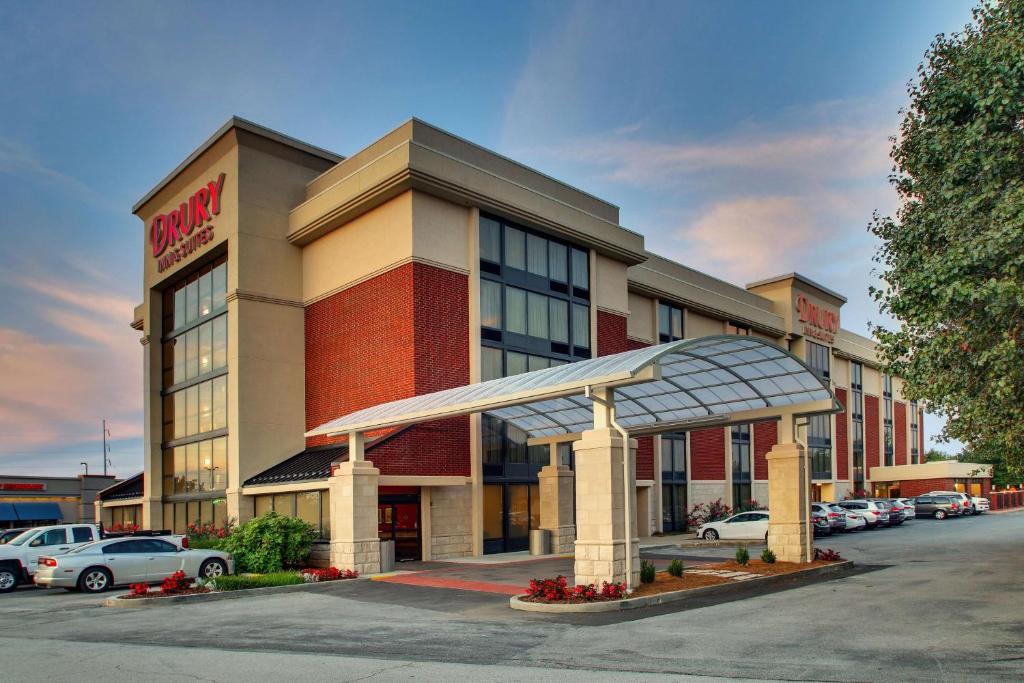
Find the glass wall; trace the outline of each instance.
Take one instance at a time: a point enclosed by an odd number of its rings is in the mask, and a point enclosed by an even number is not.
[[[832,459],[831,454],[832,445],[831,436],[831,420],[828,414],[810,417],[808,431],[808,444],[813,479],[831,479],[832,475],[831,466]],[[807,340],[806,345],[807,364],[813,372],[827,384],[830,382],[830,348]]]
[[[862,491],[865,478],[864,455],[863,387],[863,367],[861,363],[851,362],[851,389],[850,410],[852,426],[853,477],[855,490]]]
[[[686,438],[685,433],[661,434],[662,515],[664,531],[681,531],[687,528],[687,495]]]
[[[224,506],[213,503],[221,499],[228,482],[227,435],[228,428],[227,353],[227,257],[222,258],[179,280],[164,291],[164,307],[162,349],[163,496],[167,503],[165,524],[178,530],[190,523],[208,523],[216,521]]]
[[[732,508],[746,507],[752,501],[751,470],[751,433],[749,425],[734,425],[731,430],[732,480]]]
[[[221,497],[181,501],[177,502],[164,502],[163,507],[164,521],[163,528],[172,530],[175,534],[182,534],[187,533],[188,524],[207,525],[212,523],[218,528],[224,526],[228,521],[226,500]]]
[[[306,491],[253,496],[254,516],[258,517],[272,511],[280,515],[299,518],[311,525],[318,531],[322,539],[330,539],[330,520],[329,491],[325,490]]]
[[[892,466],[894,462],[893,421],[892,388],[892,380],[890,375],[886,374],[883,377],[883,393],[884,415],[883,425],[884,433],[884,465],[888,466]]]
[[[491,216],[481,216],[479,226],[480,247],[481,379],[485,381],[555,366],[591,357],[590,282],[589,251]],[[482,455],[484,480],[484,530],[486,552],[504,552],[528,548],[528,531],[539,523],[538,471],[550,461],[549,446],[527,447],[527,434],[494,418],[482,416]]]
[[[919,420],[918,405],[917,401],[910,401],[910,438],[911,442],[910,449],[910,460],[911,464],[918,464],[920,459],[919,440]]]
[[[807,361],[808,365],[814,373],[827,382],[830,378],[830,351],[829,347],[819,344],[813,342],[807,341]]]
[[[127,505],[113,507],[103,508],[103,520],[108,530],[116,530],[116,528],[129,526],[141,526],[142,522],[142,505]]]

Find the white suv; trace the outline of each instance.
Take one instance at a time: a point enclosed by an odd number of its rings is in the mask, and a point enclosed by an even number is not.
[[[989,510],[989,502],[986,498],[974,497],[962,492],[950,491],[932,491],[925,495],[940,495],[951,496],[957,499],[961,504],[964,511],[963,515],[976,515]]]

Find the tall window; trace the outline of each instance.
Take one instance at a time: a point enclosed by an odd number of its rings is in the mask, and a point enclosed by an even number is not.
[[[830,415],[816,415],[809,418],[808,439],[808,445],[813,479],[831,479],[832,475],[831,468],[831,456],[832,448]]]
[[[863,367],[861,363],[851,362],[851,407],[850,411],[852,423],[853,476],[855,489],[863,489],[863,483],[865,478],[864,457],[864,432],[863,409]]]
[[[910,455],[912,464],[918,464],[920,456],[919,443],[919,421],[918,405],[917,401],[910,401],[910,436],[911,442]]]
[[[830,352],[829,348],[823,345],[807,341],[807,357],[808,365],[814,373],[827,382],[830,378]]]
[[[228,469],[227,458],[227,257],[222,258],[167,288],[164,293],[162,364],[163,479],[162,490],[166,504],[164,525],[182,533],[188,523],[226,522],[225,506],[219,503],[227,486]]]
[[[731,428],[732,480],[732,503],[734,508],[747,506],[752,499],[751,484],[751,434],[749,425],[736,425]]]
[[[681,308],[664,303],[659,303],[658,308],[659,341],[663,343],[682,339],[684,335],[683,322],[683,313]]]
[[[687,501],[686,492],[686,438],[685,433],[662,434],[660,441],[661,445],[662,504],[663,527],[664,531],[678,531],[685,530]]]
[[[884,374],[883,378],[884,428],[884,465],[889,466],[894,465],[893,419],[892,390],[892,380],[890,375]]]

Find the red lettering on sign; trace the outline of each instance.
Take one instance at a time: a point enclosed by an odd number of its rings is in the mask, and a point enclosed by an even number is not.
[[[839,326],[839,317],[837,313],[810,302],[802,293],[797,299],[796,304],[800,322],[806,323],[804,330],[806,335],[832,342],[834,334],[838,332]]]
[[[211,242],[213,238],[212,225],[193,235],[196,228],[201,228],[214,216],[219,215],[225,174],[221,172],[215,181],[211,181],[199,189],[177,208],[165,214],[160,214],[153,217],[150,228],[150,240],[154,257],[158,259],[158,270],[162,271],[167,268],[174,265],[192,253],[200,246]]]
[[[42,491],[46,490],[46,483],[40,483],[8,482],[0,482],[0,490],[16,491]]]

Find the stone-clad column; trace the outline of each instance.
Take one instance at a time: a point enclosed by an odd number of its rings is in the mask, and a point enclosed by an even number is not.
[[[623,511],[624,492],[629,492],[629,503],[635,511],[635,473],[630,482],[624,482],[623,462],[624,444],[627,448],[626,455],[635,463],[636,439],[630,439],[626,445],[616,430],[606,427],[583,432],[582,439],[574,443],[576,470],[576,512],[575,581],[579,584],[626,581],[626,568],[627,536]],[[632,514],[631,528],[628,534],[628,547],[632,557],[632,586],[639,585],[639,544],[636,535],[636,515]]]
[[[558,554],[573,552],[576,535],[573,523],[573,489],[574,475],[570,467],[558,465],[553,457],[551,464],[541,469],[538,475],[540,498],[540,528],[551,532],[551,552]],[[552,445],[552,452],[557,448]]]
[[[806,451],[799,443],[779,443],[767,454],[770,515],[768,534],[768,547],[775,553],[778,560],[790,562],[809,562],[812,558],[812,528],[809,523],[810,513],[810,480],[809,463]]]
[[[377,520],[379,471],[370,461],[356,460],[341,463],[333,473],[329,481],[331,524],[330,560],[332,566],[342,569],[353,569],[363,574],[371,574],[380,572],[380,551]]]

